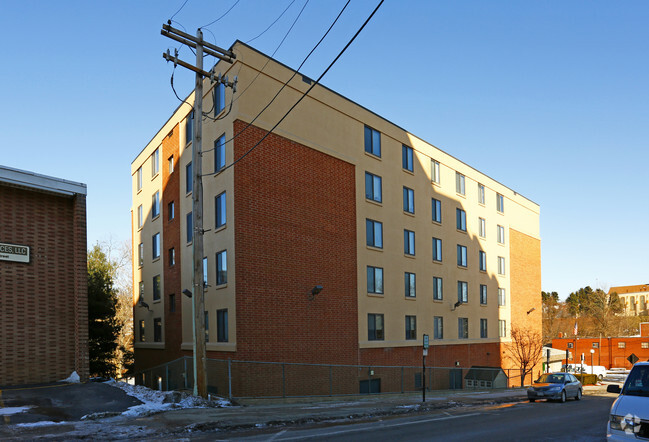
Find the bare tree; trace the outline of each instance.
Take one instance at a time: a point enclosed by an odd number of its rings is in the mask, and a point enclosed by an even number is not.
[[[543,339],[542,334],[529,328],[514,327],[511,328],[511,336],[512,340],[508,347],[509,356],[515,365],[519,367],[521,374],[521,386],[525,385],[525,379],[529,373],[530,375],[534,367],[542,360]]]

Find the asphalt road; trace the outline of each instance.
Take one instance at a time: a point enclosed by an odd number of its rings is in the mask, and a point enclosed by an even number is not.
[[[543,401],[533,403],[525,402],[447,410],[413,416],[382,419],[372,422],[356,424],[330,425],[314,428],[288,428],[256,435],[216,434],[217,438],[225,440],[264,440],[283,441],[308,439],[332,441],[385,440],[416,441],[427,441],[434,440],[455,441],[478,440],[482,441],[525,440],[576,440],[601,441],[606,439],[606,422],[614,396],[584,396],[581,401],[569,401],[563,404]]]

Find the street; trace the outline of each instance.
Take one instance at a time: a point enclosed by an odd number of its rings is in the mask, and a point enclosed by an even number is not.
[[[292,428],[258,434],[220,434],[218,439],[255,441],[260,440],[284,441],[312,439],[332,441],[381,440],[400,440],[417,441],[442,440],[447,441],[484,440],[605,440],[607,418],[614,396],[584,396],[581,401],[569,401],[563,404],[543,401],[534,403],[524,402],[488,406],[470,407],[452,410],[441,410],[415,416],[384,418],[371,422],[355,424],[330,425],[310,428]]]

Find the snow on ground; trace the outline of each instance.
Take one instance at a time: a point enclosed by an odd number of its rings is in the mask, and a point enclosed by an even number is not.
[[[43,421],[37,421],[39,422],[25,423],[21,423],[15,424],[15,427],[26,428],[41,427],[57,425],[68,424],[68,422],[63,422]]]
[[[7,416],[24,412],[33,407],[29,406],[22,406],[20,407],[8,407],[0,408],[0,416]]]
[[[80,383],[80,378],[76,371],[73,371],[69,377],[63,380],[61,380],[61,382],[76,383]]]
[[[105,383],[106,384],[121,389],[127,394],[140,400],[144,404],[131,407],[121,415],[125,416],[141,416],[148,415],[171,409],[194,408],[214,408],[232,406],[229,400],[219,398],[208,400],[186,393],[182,393],[173,391],[167,392],[154,390],[141,386],[112,380]],[[90,416],[84,416],[84,418],[90,418]]]

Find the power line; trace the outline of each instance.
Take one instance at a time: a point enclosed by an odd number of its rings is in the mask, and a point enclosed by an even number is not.
[[[170,18],[171,21],[181,10],[182,10],[189,0],[185,0],[183,4],[181,6]]]
[[[319,82],[344,53],[357,37],[364,28],[369,22],[385,0],[381,0],[377,6],[358,30],[336,57],[319,77],[313,83],[310,87],[293,105],[282,117],[257,143],[241,156],[230,164],[226,166],[214,175],[218,175],[229,168],[233,166],[243,159],[249,154],[265,140],[291,112],[308,94]]]
[[[222,15],[208,24],[200,27],[201,28],[205,28],[217,22],[223,18],[238,4],[240,0],[236,0],[236,2]]]
[[[303,60],[293,74],[280,88],[271,100],[246,126],[231,138],[224,143],[225,144],[235,139],[251,126],[261,115],[275,100],[283,90],[297,74],[303,65],[326,37],[349,4],[351,0],[348,0],[324,34]],[[215,149],[210,149],[203,152],[208,152]]]
[[[268,26],[265,30],[255,37],[245,42],[248,44],[261,36],[271,28],[286,12],[292,5],[295,1],[296,0],[292,0],[289,4],[279,16]]]

